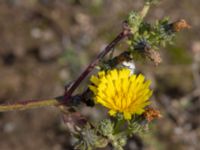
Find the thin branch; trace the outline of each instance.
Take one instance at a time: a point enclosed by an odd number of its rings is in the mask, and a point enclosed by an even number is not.
[[[36,108],[50,106],[62,105],[64,103],[62,99],[62,97],[57,97],[57,98],[42,100],[27,100],[11,103],[4,104],[0,105],[0,112],[12,111],[16,110],[20,111],[18,110],[23,110]]]
[[[150,8],[151,4],[148,2],[146,2],[143,8],[140,13],[140,16],[143,18],[146,16]]]
[[[128,27],[127,29],[127,24],[124,24],[123,31],[119,34],[118,35],[109,45],[105,47],[105,48],[102,52],[98,54],[96,58],[91,62],[81,74],[75,81],[69,89],[65,91],[64,98],[64,99],[66,102],[68,98],[71,97],[71,96],[76,89],[79,85],[85,78],[94,68],[104,56],[110,52],[120,41],[129,35],[130,35],[130,31]]]

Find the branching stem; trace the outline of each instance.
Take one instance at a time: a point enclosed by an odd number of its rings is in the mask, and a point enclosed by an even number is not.
[[[123,30],[120,34],[118,34],[114,40],[109,44],[105,48],[86,68],[70,87],[65,91],[64,96],[63,96],[60,98],[56,98],[44,100],[27,100],[19,102],[3,104],[0,105],[0,112],[10,111],[17,110],[23,110],[41,107],[49,106],[64,105],[68,105],[69,103],[69,99],[73,98],[72,97],[73,92],[75,91],[80,84],[95,67],[105,55],[109,53],[118,43],[126,37],[128,37],[131,33],[130,29],[126,23],[124,23]],[[150,6],[149,3],[146,3],[140,14],[142,17],[146,16]]]
[[[111,51],[120,41],[130,34],[128,28],[124,28],[124,30],[108,45],[88,66],[83,72],[75,81],[69,89],[70,90],[66,90],[64,96],[50,99],[42,100],[37,99],[35,100],[26,100],[13,103],[1,104],[0,107],[0,112],[12,111],[17,110],[23,110],[36,108],[41,107],[52,106],[65,105],[69,105],[69,99],[73,98],[72,97],[71,95],[80,84],[82,81],[93,69],[105,55]]]

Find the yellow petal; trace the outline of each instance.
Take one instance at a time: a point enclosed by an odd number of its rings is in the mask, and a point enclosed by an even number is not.
[[[136,82],[138,83],[142,83],[144,80],[144,76],[141,74],[140,73],[137,77]]]
[[[97,93],[97,88],[95,86],[91,85],[89,85],[89,89],[95,94]]]
[[[110,110],[109,113],[111,116],[115,116],[117,112],[114,110]]]
[[[127,112],[122,113],[124,114],[124,118],[127,120],[130,120],[132,116],[131,113]]]
[[[104,75],[105,77],[105,71],[100,71],[98,74],[99,78],[103,77]]]
[[[99,83],[99,79],[95,76],[91,76],[90,80],[93,84],[98,85]]]

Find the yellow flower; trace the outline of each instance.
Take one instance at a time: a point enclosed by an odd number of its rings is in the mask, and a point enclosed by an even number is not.
[[[149,99],[152,94],[152,92],[149,88],[150,84],[150,80],[146,81],[143,79],[145,79],[143,75],[142,74],[136,75],[130,73],[132,72],[128,69],[123,69],[119,70],[115,69],[107,72],[103,71],[99,71],[98,76],[93,76],[89,79],[93,84],[88,86],[92,92],[93,91],[94,95],[94,99],[96,103],[99,103],[110,110],[109,113],[111,116],[115,116],[117,112],[123,113],[124,117],[126,120],[130,120],[133,114],[137,114],[139,115],[143,113],[146,106],[150,104],[150,103]]]

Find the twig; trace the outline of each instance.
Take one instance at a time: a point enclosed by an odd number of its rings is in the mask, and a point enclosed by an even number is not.
[[[119,34],[118,35],[108,46],[106,46],[104,50],[100,53],[98,55],[87,67],[75,81],[69,89],[65,91],[64,97],[64,101],[67,101],[70,96],[71,98],[71,96],[76,89],[82,81],[94,68],[104,56],[108,53],[123,39],[129,35],[130,35],[130,31],[128,27],[127,29],[127,24],[124,24],[123,31]]]
[[[146,2],[141,12],[140,11],[140,16],[143,18],[146,16],[150,8],[150,3],[148,2]]]
[[[47,106],[52,106],[61,105],[65,102],[63,102],[62,97],[57,97],[57,98],[42,100],[27,100],[11,103],[4,104],[0,105],[0,112],[10,111],[19,110],[23,110],[37,108]]]

